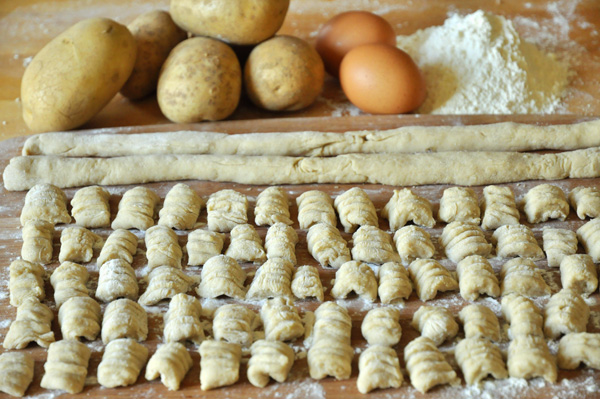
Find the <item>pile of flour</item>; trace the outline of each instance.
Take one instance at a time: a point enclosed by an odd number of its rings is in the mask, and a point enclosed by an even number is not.
[[[397,36],[397,45],[412,56],[425,75],[427,87],[427,98],[417,112],[428,114],[541,114],[553,112],[557,107],[568,83],[568,67],[551,54],[545,54],[533,45],[522,40],[515,30],[512,23],[503,17],[480,11],[465,16],[454,15],[448,18],[442,26],[436,26],[421,30],[409,36]]]

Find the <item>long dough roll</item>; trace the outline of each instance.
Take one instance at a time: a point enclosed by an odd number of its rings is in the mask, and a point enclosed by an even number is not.
[[[326,156],[354,153],[379,153],[463,151],[527,151],[544,149],[567,150],[600,146],[600,120],[593,120],[574,124],[541,126],[508,122],[485,125],[457,126],[409,126],[379,131],[365,130],[342,133],[309,131],[284,133],[251,133],[230,135],[225,133],[186,131],[163,133],[115,134],[48,133],[31,137],[25,142],[22,155],[59,155],[72,157],[91,156],[109,157],[142,154],[192,154]]]
[[[192,179],[249,184],[355,183],[374,183],[401,186],[432,184],[480,185],[528,180],[575,178],[590,178],[600,176],[600,147],[589,149],[547,154],[507,152],[450,152],[389,155],[391,154],[350,154],[327,158],[313,157],[187,155],[147,155],[110,158],[70,158],[51,156],[29,156],[12,158],[3,175],[5,188],[12,191],[26,190],[39,183],[50,183],[60,187],[131,184]]]

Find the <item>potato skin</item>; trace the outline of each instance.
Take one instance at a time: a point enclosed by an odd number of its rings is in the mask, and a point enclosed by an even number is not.
[[[121,90],[122,95],[131,99],[139,99],[155,92],[161,67],[172,49],[180,42],[187,38],[187,33],[180,29],[173,21],[168,12],[160,10],[156,10],[142,14],[130,23],[128,27],[136,41],[137,53],[135,65],[129,78]]]
[[[134,38],[125,26],[106,18],[93,18],[79,22],[52,40],[35,56],[23,75],[21,86],[21,97],[23,108],[23,118],[30,129],[38,132],[64,130],[75,128],[87,122],[107,104],[121,88],[131,73],[135,61],[136,51]]]
[[[314,48],[303,40],[296,37],[283,35],[275,37],[260,44],[253,49],[245,65],[244,72],[244,81],[246,92],[253,103],[262,108],[274,111],[293,111],[307,107],[314,102],[322,90],[324,79],[324,66],[322,60]]]
[[[163,65],[157,86],[157,97],[160,109],[166,117],[175,122],[182,123],[191,123],[206,120],[220,120],[226,118],[234,112],[240,99],[241,89],[241,68],[238,60],[234,52],[227,44],[211,38],[195,37],[183,41],[174,48]]]
[[[289,6],[289,0],[170,0],[170,11],[174,21],[183,29],[197,35],[206,36],[219,39],[232,44],[242,45],[255,44],[272,37],[282,25]]]

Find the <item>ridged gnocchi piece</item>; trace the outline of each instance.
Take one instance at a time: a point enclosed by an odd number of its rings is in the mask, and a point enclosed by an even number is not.
[[[598,287],[598,278],[596,266],[589,255],[581,254],[577,254],[564,257],[560,264],[561,286],[562,284],[563,289],[569,289],[581,294],[588,295],[593,293]]]
[[[303,325],[297,309],[294,307],[293,302],[290,298],[277,297],[272,299],[268,299],[263,305],[260,311],[260,315],[264,326],[266,340],[275,341],[287,341],[294,340],[300,337],[305,333],[305,329]]]
[[[225,238],[225,234],[200,229],[192,231],[188,236],[188,240],[186,245],[186,249],[188,256],[188,264],[192,266],[197,266],[204,265],[211,257],[220,255],[223,249]]]
[[[374,272],[367,264],[357,261],[350,261],[345,263],[337,270],[334,284],[331,291],[332,296],[337,299],[342,298],[346,298],[351,292],[355,292],[359,297],[370,302],[375,302],[377,298],[377,290],[378,288],[377,279]]]
[[[205,337],[200,317],[202,310],[200,302],[197,298],[183,293],[179,293],[173,297],[169,305],[169,309],[164,316],[164,329],[163,333],[165,342],[179,342],[190,341],[198,345],[205,339]]]
[[[567,229],[549,228],[543,228],[543,241],[544,251],[546,252],[548,267],[558,267],[565,256],[576,254],[578,245],[577,237],[575,232]]]
[[[407,269],[401,264],[393,262],[388,262],[381,266],[379,270],[379,286],[378,291],[379,297],[382,303],[387,304],[403,299],[405,300],[409,298],[413,289],[412,284]]]
[[[230,243],[225,253],[225,255],[230,257],[239,262],[244,262],[263,263],[266,259],[266,254],[260,237],[253,226],[249,224],[238,224],[231,230],[230,237]]]
[[[47,359],[44,365],[45,373],[41,381],[40,386],[45,389],[66,391],[71,394],[80,393],[84,387],[91,350],[85,345],[73,339],[64,339],[50,344],[48,351]]]
[[[323,267],[330,266],[334,268],[338,268],[344,263],[351,260],[350,251],[345,240],[342,237],[340,231],[335,227],[321,222],[310,227],[307,236],[307,243],[309,252]]]
[[[87,228],[110,227],[110,210],[109,203],[110,193],[105,189],[99,186],[85,187],[77,191],[71,201],[73,217],[77,225]]]
[[[209,259],[203,266],[201,274],[201,281],[197,291],[198,295],[203,298],[215,298],[224,295],[232,298],[241,299],[245,298],[246,293],[244,286],[246,275],[237,262],[231,258],[223,255],[219,255]]]
[[[565,334],[581,332],[585,332],[588,322],[590,314],[590,310],[588,305],[579,294],[567,289],[566,288],[551,296],[545,307],[544,332],[546,336],[551,339],[556,339]]]
[[[208,390],[231,385],[238,381],[239,377],[239,371],[242,354],[242,347],[238,344],[212,340],[204,340],[200,346],[199,350],[201,358],[200,363],[200,382],[202,390]]]
[[[358,364],[359,368],[359,373],[357,381],[357,388],[363,395],[375,389],[398,388],[402,385],[403,377],[400,369],[398,356],[395,350],[389,347],[380,345],[375,345],[369,347],[361,353]]]
[[[44,304],[34,297],[30,297],[25,300],[17,309],[16,319],[11,323],[8,331],[4,339],[3,346],[6,349],[23,349],[31,342],[35,342],[40,346],[46,348],[55,340],[54,334],[51,328],[51,323],[54,318],[53,312]]]
[[[458,262],[456,270],[458,277],[460,292],[461,296],[466,300],[473,301],[478,299],[480,295],[485,294],[492,297],[496,297],[500,295],[500,288],[498,280],[490,263],[485,257],[478,255],[471,255]]]
[[[111,388],[122,386],[126,386],[135,384],[142,369],[148,359],[148,350],[145,346],[130,338],[124,338],[110,341],[105,348],[102,360],[98,366],[97,375],[98,383],[104,387]]]
[[[324,292],[319,273],[317,268],[313,266],[301,266],[296,269],[291,285],[292,292],[297,299],[304,299],[309,297],[313,297],[322,302],[324,299]]]
[[[395,251],[391,236],[386,232],[374,226],[361,226],[353,235],[353,246],[351,253],[354,260],[368,263],[381,264],[389,262],[400,262],[400,256]]]
[[[463,329],[465,334],[465,338],[470,339],[485,339],[496,342],[500,340],[500,325],[497,317],[491,309],[483,305],[477,304],[472,304],[463,308],[459,313],[459,318],[463,325]]]
[[[551,292],[550,288],[544,280],[541,274],[541,270],[537,268],[532,260],[520,258],[515,258],[505,263],[502,267],[500,274],[500,278],[502,279],[501,290],[503,296],[509,294],[514,293],[530,297],[549,295]]]
[[[124,229],[117,229],[110,234],[105,243],[98,257],[97,262],[98,267],[100,267],[109,260],[118,259],[122,260],[130,264],[132,264],[134,256],[137,250],[138,239],[136,235],[129,231]]]
[[[178,183],[170,189],[165,198],[162,208],[159,213],[159,218],[158,225],[179,230],[191,230],[195,225],[204,202],[196,193],[196,192],[187,185],[182,183]]]
[[[138,186],[129,190],[124,194],[119,203],[117,214],[111,225],[112,230],[123,229],[127,230],[134,229],[144,231],[155,225],[154,219],[156,215],[160,199],[155,192],[142,186]]]
[[[50,278],[50,282],[54,289],[54,298],[57,308],[59,308],[69,299],[75,297],[89,297],[89,292],[86,286],[89,278],[89,273],[85,267],[76,263],[67,261],[63,263],[57,268],[55,269]]]
[[[181,269],[182,251],[181,247],[179,243],[177,234],[170,228],[163,225],[158,225],[149,228],[146,232],[145,236],[146,250],[146,255],[148,262],[148,266],[150,270],[162,266],[166,266]]]
[[[544,222],[550,219],[556,219],[564,221],[568,215],[570,208],[565,194],[562,189],[556,186],[548,184],[540,184],[528,191],[523,198],[522,207],[529,223],[537,223]]]
[[[425,305],[420,307],[414,314],[412,319],[411,326],[416,329],[421,333],[421,336],[429,338],[437,347],[447,340],[454,338],[458,332],[458,325],[449,310],[445,308]]]
[[[90,341],[94,341],[100,332],[101,327],[101,309],[99,304],[93,299],[89,297],[72,297],[65,302],[59,309],[58,318],[63,339],[78,339],[82,337]]]
[[[286,297],[292,297],[291,284],[292,276],[294,272],[294,268],[292,263],[282,258],[272,258],[265,263],[257,270],[246,295],[246,299],[261,299],[281,296]]]
[[[22,397],[33,380],[34,372],[34,360],[29,354],[20,352],[6,352],[0,355],[0,373],[3,377],[0,381],[0,391],[8,394],[12,396]]]
[[[253,385],[259,387],[265,387],[271,378],[280,383],[285,381],[294,362],[294,351],[290,346],[280,341],[259,340],[251,345],[251,356],[248,365],[247,374],[249,382]]]
[[[594,263],[600,263],[600,218],[597,219],[593,219],[581,226],[577,231],[577,237],[580,243],[581,243],[587,254],[591,256]]]
[[[297,197],[296,201],[298,208],[298,220],[300,228],[305,230],[320,222],[334,227],[337,225],[337,220],[334,208],[333,207],[333,200],[329,195],[324,192],[316,190],[312,190],[304,193]]]
[[[149,382],[161,376],[161,382],[170,390],[179,390],[181,382],[192,366],[193,362],[191,357],[184,345],[178,342],[170,342],[159,346],[157,350],[150,359],[146,367],[145,377]]]
[[[258,195],[255,210],[255,222],[257,226],[263,226],[267,225],[271,226],[277,223],[282,223],[286,225],[292,225],[292,221],[290,217],[288,194],[280,187],[269,187]]]
[[[497,256],[503,258],[520,257],[535,260],[544,259],[544,254],[537,242],[531,229],[524,225],[519,224],[517,225],[505,225],[500,227],[495,230],[492,236],[492,241],[496,243],[497,247]]]
[[[98,285],[96,290],[95,297],[101,301],[107,303],[119,298],[127,298],[133,300],[137,300],[139,292],[139,288],[135,272],[129,263],[121,259],[113,259],[104,263],[101,267],[99,271]]]
[[[145,306],[154,305],[165,299],[169,299],[178,294],[188,292],[196,282],[194,278],[185,274],[182,270],[168,266],[160,266],[152,270],[148,276],[148,286],[146,290],[139,298],[138,302]]]
[[[397,308],[387,307],[371,309],[365,316],[361,325],[361,331],[363,336],[367,341],[369,345],[374,345],[393,346],[399,343],[402,333],[402,329],[399,322],[400,312]]]
[[[441,221],[448,223],[458,221],[476,224],[480,224],[480,211],[478,199],[473,189],[465,187],[452,187],[444,190],[443,194],[440,200],[440,204],[438,216]]]
[[[146,340],[148,333],[148,319],[147,314],[143,307],[134,301],[125,298],[116,300],[108,304],[104,312],[104,316],[102,324],[101,336],[104,344],[116,339],[123,338],[132,338],[140,342]]]
[[[513,378],[520,378],[529,379],[539,377],[543,377],[548,383],[555,383],[557,379],[557,368],[555,359],[551,354],[547,344],[544,338],[539,336],[517,336],[509,343],[507,364],[509,376]]]
[[[502,298],[501,304],[504,317],[510,324],[508,332],[509,338],[513,339],[520,336],[533,336],[544,337],[543,328],[543,318],[541,310],[529,299],[523,296],[515,294],[511,294]]]
[[[467,385],[475,385],[490,375],[495,379],[503,379],[508,378],[508,373],[500,349],[487,339],[481,338],[466,338],[458,343],[455,350],[455,357],[458,364],[462,371]]]
[[[207,202],[207,224],[209,230],[223,233],[230,232],[236,226],[242,224],[247,224],[248,220],[247,211],[248,213],[248,200],[246,196],[234,190],[229,189],[216,192],[211,194]]]
[[[53,223],[41,220],[32,220],[25,223],[22,230],[23,245],[21,251],[21,256],[23,260],[36,263],[47,264],[51,263],[53,251],[53,245],[54,225]]]
[[[418,337],[410,342],[404,349],[404,358],[412,385],[423,394],[435,386],[443,384],[449,384],[453,386],[459,385],[460,381],[455,372],[432,340],[426,337]]]
[[[358,187],[354,187],[337,196],[334,201],[334,205],[337,211],[341,223],[346,233],[353,233],[358,227],[366,225],[378,226],[378,222],[377,213],[374,205],[364,190]]]
[[[44,269],[41,265],[23,260],[14,260],[9,267],[9,283],[10,305],[17,307],[24,303],[29,298],[36,298],[42,301],[45,297],[43,277],[45,273]]]
[[[295,251],[296,244],[298,243],[298,236],[294,228],[283,223],[275,223],[268,229],[265,240],[265,249],[267,252],[267,259],[278,258],[282,258],[289,261],[295,266],[297,262]]]
[[[62,232],[60,239],[61,245],[59,255],[59,260],[61,263],[66,261],[87,263],[91,261],[95,249],[101,249],[104,242],[100,236],[90,231],[83,227],[77,226],[66,227]]]
[[[430,202],[426,199],[415,194],[408,188],[400,190],[394,190],[394,194],[384,207],[381,212],[382,217],[388,219],[391,231],[395,231],[406,225],[410,221],[417,225],[431,228],[436,224],[433,214]]]
[[[582,363],[589,368],[600,369],[600,333],[591,333],[581,332],[579,333],[571,333],[562,337],[559,343],[557,358],[558,367],[562,369],[576,369]]]
[[[413,261],[417,259],[427,259],[432,258],[435,253],[435,248],[428,233],[420,227],[411,225],[400,228],[394,235],[394,241],[398,252],[402,262],[406,267],[408,265]]]
[[[427,301],[435,298],[438,292],[442,292],[458,290],[459,286],[457,281],[448,270],[436,261],[432,259],[417,259],[411,263],[408,269],[410,276],[420,300]]]
[[[50,184],[37,184],[28,191],[25,197],[25,202],[20,217],[21,226],[25,226],[28,221],[40,220],[48,222],[54,225],[64,223],[70,223],[71,219],[66,206],[66,197],[63,191],[59,188]]]
[[[468,256],[473,255],[480,255],[485,257],[489,256],[492,250],[492,245],[488,243],[482,230],[477,225],[463,222],[453,222],[445,226],[440,237],[440,242],[445,251],[446,256],[453,262],[457,263]]]
[[[571,205],[576,212],[579,219],[583,220],[587,217],[594,218],[600,217],[600,190],[596,187],[587,187],[579,186],[570,191],[568,198]]]
[[[254,311],[242,305],[236,304],[226,304],[218,308],[215,312],[213,319],[213,334],[215,340],[228,342],[238,344],[244,347],[248,347],[252,344],[253,338],[253,330],[256,325],[258,316]]]
[[[483,215],[481,226],[483,230],[494,230],[503,225],[514,225],[519,224],[520,214],[516,204],[514,193],[510,187],[494,186],[486,186],[483,190],[483,198],[481,204]]]

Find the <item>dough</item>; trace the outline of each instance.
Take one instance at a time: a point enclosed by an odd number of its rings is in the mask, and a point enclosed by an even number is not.
[[[209,259],[203,266],[201,274],[201,281],[197,291],[198,295],[203,298],[215,298],[224,295],[232,298],[241,299],[245,298],[246,294],[244,286],[246,275],[237,262],[231,258],[223,255],[219,255]]]
[[[292,220],[290,219],[289,202],[287,193],[281,187],[269,187],[260,193],[257,198],[255,210],[255,222],[257,226],[272,225],[276,223],[282,223],[286,225],[292,225]]]
[[[170,390],[178,390],[183,379],[193,364],[191,357],[184,345],[178,342],[172,342],[161,345],[150,359],[146,367],[145,378],[149,381],[156,379],[160,375],[162,383]]]
[[[515,258],[505,263],[502,267],[500,274],[500,278],[502,279],[501,290],[503,296],[511,293],[515,293],[530,297],[549,295],[551,292],[550,288],[544,280],[540,270],[530,259]]]
[[[412,284],[408,272],[405,267],[398,263],[390,262],[383,264],[379,270],[379,285],[378,292],[381,302],[387,304],[393,303],[402,299],[407,300],[410,296],[412,292]]]
[[[560,264],[560,268],[561,284],[564,289],[568,289],[583,295],[591,295],[598,287],[598,279],[596,266],[589,255],[581,254],[576,254],[564,257]]]
[[[543,318],[541,310],[529,299],[523,296],[515,294],[502,297],[502,310],[504,317],[510,324],[508,334],[511,339],[521,336],[534,336],[543,337],[544,335],[542,330]]]
[[[99,304],[94,299],[87,297],[73,297],[67,300],[60,308],[58,314],[59,323],[63,339],[78,339],[82,337],[90,341],[94,341],[100,332],[101,318],[101,309]]]
[[[447,340],[454,338],[458,332],[458,325],[449,310],[445,308],[425,305],[418,308],[418,310],[414,313],[411,326],[420,332],[422,337],[428,337],[437,346],[439,346]]]
[[[295,251],[296,244],[298,243],[298,236],[294,228],[283,223],[278,222],[273,224],[267,231],[265,242],[265,249],[267,252],[267,259],[278,258],[282,258],[290,262],[295,266],[297,262]]]
[[[410,378],[412,384],[419,392],[424,393],[437,385],[444,384],[449,384],[453,386],[460,385],[460,380],[442,353],[428,337],[418,337],[410,342],[404,349],[404,358]]]
[[[190,341],[197,345],[203,341],[205,337],[202,325],[200,320],[200,316],[202,312],[202,308],[199,300],[195,297],[181,293],[174,295],[164,316],[164,331],[163,333],[165,342],[175,342]]]
[[[45,294],[43,277],[45,274],[45,270],[41,265],[23,260],[14,260],[9,267],[9,281],[10,305],[17,307],[24,303],[27,298],[36,298],[42,300],[45,298]]]
[[[495,379],[504,379],[508,377],[508,373],[500,349],[490,341],[482,338],[466,338],[458,343],[455,350],[455,357],[457,362],[463,373],[467,385],[476,385],[482,380],[490,375]]]
[[[100,363],[97,372],[98,383],[104,387],[111,388],[122,386],[126,386],[135,384],[142,369],[148,359],[148,350],[145,346],[130,338],[123,338],[109,342],[105,349]]]
[[[45,373],[41,381],[40,386],[45,389],[66,391],[71,394],[79,393],[83,390],[87,372],[91,351],[87,346],[75,340],[69,339],[65,339],[51,344],[48,349],[47,359],[44,365]]]
[[[54,318],[54,313],[47,306],[43,304],[36,297],[30,297],[25,300],[17,309],[16,319],[11,323],[8,331],[4,339],[3,346],[6,349],[25,349],[30,342],[35,342],[40,346],[46,348],[55,340],[54,334],[51,328],[51,323]]]
[[[445,251],[446,255],[452,262],[457,263],[468,256],[473,255],[489,256],[492,250],[492,245],[488,243],[482,230],[476,225],[470,223],[458,222],[453,222],[445,226],[439,240]]]
[[[350,251],[347,246],[347,242],[342,238],[341,234],[337,228],[328,224],[322,223],[318,223],[310,227],[307,236],[307,244],[309,253],[323,266],[330,266],[334,268],[339,268],[342,264],[351,260]]]
[[[345,232],[350,233],[354,232],[359,226],[367,225],[378,226],[377,214],[374,205],[364,190],[358,187],[353,187],[335,198],[334,204]]]
[[[578,244],[576,233],[573,231],[565,229],[551,228],[547,227],[543,229],[543,243],[547,258],[548,267],[558,267],[566,256],[572,255],[577,252]]]
[[[218,341],[223,341],[240,345],[243,347],[250,347],[253,341],[253,333],[258,317],[254,311],[242,305],[236,304],[226,304],[218,308],[215,312],[213,320],[213,331],[214,339]]]
[[[105,243],[97,259],[97,265],[100,267],[106,262],[113,259],[119,259],[129,264],[133,263],[133,257],[136,253],[138,240],[135,234],[125,229],[117,229],[110,234]]]
[[[127,298],[133,300],[137,300],[139,292],[138,284],[134,269],[125,261],[121,259],[113,259],[104,263],[101,267],[99,273],[98,284],[95,295],[98,300],[107,303],[119,298]]]
[[[458,283],[448,270],[436,261],[431,259],[417,259],[411,263],[408,270],[416,291],[421,301],[427,301],[435,298],[438,292],[458,290]]]
[[[86,286],[89,276],[87,269],[84,266],[68,261],[63,263],[57,268],[56,268],[49,279],[54,290],[54,298],[57,308],[59,308],[69,299],[75,297],[89,297],[89,292]]]
[[[516,205],[514,193],[510,187],[492,186],[488,186],[483,189],[483,199],[481,203],[481,208],[483,213],[483,217],[481,227],[485,230],[493,230],[504,225],[514,225],[519,224],[520,215]]]
[[[271,378],[280,383],[285,381],[293,365],[295,356],[293,349],[285,343],[277,341],[260,340],[251,345],[251,356],[248,365],[247,374],[249,382],[253,385],[259,387],[265,387]]]
[[[257,270],[246,295],[246,299],[261,299],[280,296],[287,297],[292,297],[291,284],[292,276],[294,272],[294,267],[292,263],[282,258],[272,258],[265,263]]]
[[[391,262],[400,262],[400,256],[395,251],[391,236],[386,232],[374,226],[365,225],[360,227],[353,235],[353,247],[351,251],[353,260],[369,263],[380,264]]]
[[[298,221],[301,229],[308,229],[318,223],[324,223],[334,227],[337,225],[337,220],[334,208],[333,207],[333,200],[327,193],[316,190],[310,190],[297,197],[296,201],[298,208]]]
[[[316,298],[319,302],[323,302],[324,298],[324,293],[318,270],[315,266],[301,266],[296,269],[291,285],[292,292],[297,299],[304,299],[310,297]]]
[[[266,340],[274,341],[289,341],[294,340],[300,337],[305,333],[305,329],[303,325],[297,310],[293,305],[293,301],[289,298],[278,297],[267,300],[262,307],[260,313],[264,327]]]
[[[113,340],[121,338],[133,338],[140,342],[146,340],[148,333],[148,317],[143,307],[137,303],[129,299],[118,299],[108,304],[104,312],[101,334],[103,343],[106,344]]]
[[[54,225],[53,223],[40,220],[33,220],[25,223],[22,229],[23,245],[21,251],[21,255],[22,259],[31,262],[44,264],[48,264],[52,262],[53,245]]]
[[[183,253],[178,241],[178,235],[170,228],[163,225],[158,225],[148,228],[145,234],[146,254],[148,262],[148,268],[152,270],[159,267],[166,266],[181,269],[181,262]]]
[[[90,186],[78,190],[71,201],[73,218],[75,219],[77,225],[88,228],[110,227],[110,212],[109,203],[110,193],[104,188],[97,186]]]
[[[480,210],[477,196],[471,188],[461,187],[452,187],[444,190],[442,197],[440,200],[440,206],[438,216],[441,221],[448,223],[459,221],[468,223],[479,224],[480,222]]]
[[[359,368],[359,373],[357,381],[357,388],[363,395],[377,388],[383,389],[388,388],[398,388],[402,385],[403,377],[400,368],[398,356],[394,349],[380,345],[375,345],[369,347],[361,353],[358,364]]]
[[[600,369],[600,334],[596,333],[589,333],[583,332],[581,333],[574,333],[568,334],[561,338],[558,348],[558,357],[557,355],[558,366],[562,369],[576,369],[582,363],[589,368]]]
[[[383,307],[379,308],[375,308],[369,311],[364,318],[361,325],[361,331],[363,336],[367,341],[369,345],[374,345],[393,346],[399,343],[402,333],[402,329],[399,322],[400,312],[397,308],[389,307]]]
[[[524,197],[522,203],[522,207],[527,217],[528,223],[537,223],[544,222],[550,219],[557,219],[564,221],[568,215],[570,208],[565,194],[562,189],[556,186],[548,184],[542,184],[530,189]]]
[[[472,301],[477,300],[481,294],[485,294],[491,297],[496,297],[500,295],[500,288],[498,280],[488,260],[482,256],[478,255],[472,255],[465,258],[458,263],[456,269],[459,282],[460,294],[465,300]]]
[[[403,264],[407,266],[416,259],[425,259],[432,258],[435,253],[435,248],[431,240],[429,233],[417,226],[410,225],[400,228],[394,235],[394,240],[398,252]]]
[[[72,226],[64,229],[61,234],[61,246],[59,256],[59,260],[61,263],[66,261],[79,262],[85,263],[90,262],[93,256],[94,249],[98,249],[102,248],[103,240],[100,236],[90,231],[83,227],[77,226]]]
[[[548,383],[555,383],[557,379],[557,371],[556,362],[554,358],[551,354],[547,344],[543,337],[535,336],[518,336],[511,341],[508,348],[508,358],[507,363],[509,376],[513,378],[520,378],[529,379],[537,377],[543,377]]]
[[[4,392],[12,396],[22,397],[32,381],[34,374],[34,361],[30,354],[19,352],[5,352],[0,357],[0,373],[3,377],[0,381],[0,392]]]
[[[585,332],[588,322],[590,314],[590,310],[588,305],[580,295],[572,291],[564,288],[556,294],[552,295],[545,307],[544,332],[546,336],[551,339],[556,339],[563,335],[580,332]]]
[[[203,205],[203,201],[190,187],[185,184],[179,183],[172,187],[166,196],[162,208],[159,213],[159,218],[158,225],[179,230],[191,230],[194,226],[198,218],[200,212]]]
[[[491,309],[483,305],[477,304],[472,304],[463,308],[459,313],[459,318],[462,323],[465,334],[465,338],[469,339],[473,338],[478,339],[485,339],[498,342],[500,339],[500,325],[497,317]]]
[[[591,256],[594,263],[600,263],[600,218],[597,219],[593,219],[581,226],[577,231],[577,237],[580,243],[581,243],[587,254]]]
[[[267,257],[260,237],[253,226],[249,224],[238,224],[231,229],[230,238],[230,243],[225,253],[225,255],[230,257],[241,263],[248,262],[252,262],[258,264],[263,263]]]
[[[198,229],[191,232],[188,236],[188,240],[186,245],[186,249],[188,256],[188,265],[193,266],[199,266],[204,264],[212,257],[221,254],[224,245],[225,235],[221,233]]]
[[[178,294],[188,292],[197,281],[193,278],[185,274],[182,270],[168,266],[161,266],[155,268],[149,273],[148,278],[149,282],[145,292],[141,295],[138,301],[141,305],[148,306],[154,305],[165,299],[169,299]]]
[[[569,193],[568,198],[571,205],[576,212],[578,217],[583,220],[587,217],[594,218],[600,217],[600,190],[596,187],[589,187],[577,186]]]
[[[123,229],[138,229],[144,231],[154,225],[154,218],[156,215],[160,199],[154,191],[144,187],[139,186],[126,191],[118,205],[118,212],[111,225],[112,230]],[[131,165],[131,169],[138,170],[149,166],[139,165]],[[90,168],[87,172],[91,172]]]
[[[337,299],[345,299],[352,292],[356,293],[360,298],[369,302],[375,302],[377,298],[377,292],[378,286],[376,277],[371,267],[364,263],[357,261],[350,261],[343,264],[337,271],[335,277],[335,282],[331,290],[331,295]]]
[[[211,340],[204,340],[200,346],[199,350],[201,358],[200,363],[200,382],[202,390],[208,390],[234,384],[239,378],[239,371],[242,354],[242,349],[240,345],[234,343],[222,342]]]
[[[27,222],[31,221],[40,220],[48,222],[53,224],[70,223],[71,219],[66,206],[66,197],[63,191],[59,188],[51,184],[35,184],[28,188],[29,190],[25,197],[25,202],[20,217],[21,226],[25,226]],[[48,175],[48,169],[43,173]],[[6,187],[6,180],[4,180],[5,184]]]
[[[220,232],[230,232],[236,225],[245,224],[249,221],[247,216],[248,208],[248,201],[246,196],[234,190],[229,189],[216,192],[210,195],[207,204],[207,222],[209,230]]]
[[[517,256],[534,260],[539,260],[544,258],[544,254],[542,250],[539,246],[531,229],[524,225],[519,224],[517,225],[504,225],[496,229],[492,236],[492,241],[496,243],[497,247],[497,256],[503,258],[508,258]]]
[[[404,226],[408,221],[412,221],[414,224],[431,228],[436,224],[434,219],[430,202],[426,199],[415,194],[409,189],[403,189],[401,190],[394,190],[394,194],[382,210],[382,217],[388,219],[390,227],[394,232]]]

